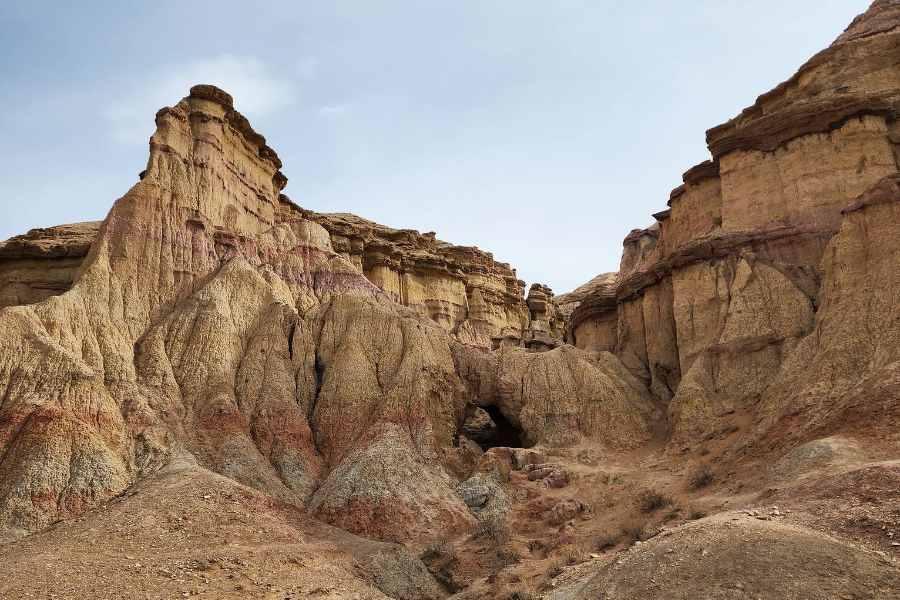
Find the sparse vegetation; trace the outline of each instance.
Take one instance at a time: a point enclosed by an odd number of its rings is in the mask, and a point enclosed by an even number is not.
[[[706,512],[701,509],[692,506],[689,510],[688,517],[691,520],[697,520],[706,517]]]
[[[476,539],[484,538],[496,545],[503,545],[509,540],[510,536],[509,524],[503,519],[493,516],[489,516],[480,522],[470,537]]]
[[[608,473],[603,476],[602,480],[604,484],[609,485],[618,484],[616,483],[621,483],[621,479],[618,474],[612,473]]]
[[[705,488],[714,482],[715,478],[711,468],[708,463],[703,463],[696,468],[690,475],[687,482],[687,488],[691,491],[696,491]]]
[[[681,508],[677,506],[672,506],[670,510],[664,515],[663,520],[667,522],[672,521],[678,518],[680,511],[681,513]]]
[[[538,600],[539,596],[534,590],[526,587],[516,587],[518,588],[504,590],[498,597],[502,600]]]
[[[423,562],[430,562],[438,558],[444,557],[450,554],[456,554],[455,548],[449,538],[445,537],[442,537],[432,545],[424,550],[420,557]]]
[[[604,532],[598,539],[596,543],[596,550],[600,552],[605,552],[605,551],[615,547],[621,539],[621,536],[610,532]]]
[[[621,530],[625,539],[629,545],[633,544],[638,541],[643,541],[649,538],[646,522],[638,519],[633,519],[623,523]]]
[[[644,492],[638,499],[638,505],[642,513],[647,514],[651,513],[659,509],[670,505],[672,501],[669,496],[657,490],[653,490],[652,489]]]
[[[589,553],[583,544],[578,544],[569,551],[565,558],[565,565],[570,566],[584,562]]]
[[[456,582],[455,573],[457,571],[459,563],[459,556],[456,548],[448,538],[444,537],[423,552],[420,558],[426,565],[434,577],[450,590],[454,591],[458,591],[459,587]]]
[[[511,565],[515,564],[521,561],[522,559],[521,555],[513,551],[503,550],[498,550],[487,559],[487,567],[491,572],[496,573]]]
[[[558,560],[554,559],[551,564],[548,570],[548,576],[552,579],[558,577],[563,572],[563,568],[561,564],[560,564]]]

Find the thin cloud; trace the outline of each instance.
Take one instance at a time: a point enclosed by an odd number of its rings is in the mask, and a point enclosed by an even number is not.
[[[109,136],[120,143],[131,145],[146,142],[153,130],[153,121],[147,116],[164,106],[171,105],[187,94],[191,86],[201,83],[216,85],[230,93],[235,99],[237,109],[249,116],[257,116],[271,112],[290,104],[295,94],[293,82],[277,75],[260,60],[251,56],[237,56],[225,54],[216,58],[193,61],[158,71],[127,85],[119,98],[103,107],[101,115],[109,125]]]
[[[318,114],[324,116],[330,116],[339,115],[344,113],[348,111],[350,107],[347,105],[337,105],[333,106],[323,106],[318,108],[317,111]]]

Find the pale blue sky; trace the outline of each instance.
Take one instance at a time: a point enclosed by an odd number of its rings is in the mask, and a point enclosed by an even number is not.
[[[144,170],[156,109],[176,103],[194,83],[213,83],[233,94],[236,105],[279,153],[290,181],[285,192],[297,203],[319,212],[350,212],[393,227],[436,231],[441,240],[479,247],[510,263],[528,283],[544,282],[561,294],[602,272],[617,270],[622,240],[631,229],[650,225],[685,170],[707,158],[705,130],[729,119],[832,42],[870,0],[643,0],[487,0],[157,1],[151,2],[0,0],[0,240],[39,226],[101,219]]]

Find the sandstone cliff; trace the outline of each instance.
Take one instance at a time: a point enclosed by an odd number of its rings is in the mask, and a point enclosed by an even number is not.
[[[279,209],[284,218],[301,218],[321,225],[329,234],[333,250],[352,264],[394,301],[431,318],[456,339],[483,349],[517,346],[539,349],[551,349],[563,344],[565,321],[563,314],[557,315],[553,293],[549,287],[534,283],[525,297],[525,284],[507,264],[494,261],[492,255],[472,247],[461,247],[437,240],[434,233],[421,234],[413,230],[395,230],[349,214],[322,214],[301,208],[282,195],[279,199]],[[34,230],[0,243],[0,306],[35,303],[68,290],[100,227],[100,222],[89,222]]]
[[[900,173],[880,181],[844,208],[841,230],[829,243],[821,263],[823,273],[813,331],[800,342],[761,397],[757,421],[742,446],[788,449],[800,442],[843,435],[861,445],[868,455],[895,458],[900,448],[897,432],[900,425],[900,394],[896,374],[900,364],[900,310],[895,303],[898,281],[897,258],[900,254],[900,242],[897,235],[900,222]]]
[[[87,254],[99,228],[100,222],[91,222],[33,230],[25,234],[0,243],[0,307],[36,303],[67,291],[71,286],[77,271]]]
[[[544,340],[538,332],[539,343],[553,347],[561,344],[563,321],[547,314],[547,307],[552,308],[552,291],[544,286],[532,287],[528,302],[524,296],[524,284],[507,264],[494,261],[492,255],[472,247],[460,247],[437,240],[434,233],[421,234],[413,230],[395,230],[349,214],[320,214],[297,207],[298,214],[323,226],[330,233],[334,250],[354,265],[393,300],[430,317],[446,331],[462,342],[489,349],[526,344],[531,347],[536,331],[548,334]]]
[[[498,405],[509,420],[522,427],[530,443],[559,435],[547,425],[548,414],[574,420],[565,435],[570,441],[602,430],[595,420],[608,413],[627,424],[627,431],[603,426],[611,446],[631,446],[648,437],[647,419],[656,418],[645,394],[612,362],[559,353],[530,354],[522,345],[549,351],[562,333],[549,288],[534,285],[527,299],[513,271],[478,250],[453,246],[416,232],[393,230],[347,215],[317,215],[294,205],[280,193],[286,182],[277,156],[217,88],[196,85],[182,102],[158,112],[147,170],[98,227],[88,224],[35,232],[4,244],[6,272],[22,274],[24,257],[39,256],[66,272],[52,286],[17,275],[2,287],[11,303],[0,314],[0,526],[8,539],[95,506],[166,464],[176,449],[185,449],[206,467],[310,512],[328,522],[373,539],[402,539],[415,546],[449,532],[465,532],[475,521],[445,469],[465,476],[476,460],[457,439],[470,407]],[[457,373],[457,362],[501,346],[515,346],[512,364],[489,368],[491,379],[526,378],[525,364],[542,364],[545,379],[531,392],[509,397],[482,396]],[[600,379],[572,397],[550,383],[576,374]]]
[[[244,568],[256,559],[307,596],[349,592],[363,597],[432,598],[468,587],[460,598],[522,598],[496,585],[538,579],[549,597],[660,597],[663,582],[677,581],[676,595],[690,598],[714,589],[738,597],[793,594],[802,581],[842,596],[891,598],[900,581],[895,555],[900,409],[900,308],[897,304],[900,198],[900,3],[879,0],[828,48],[734,119],[707,132],[712,159],[687,171],[651,227],[627,234],[618,273],[602,275],[558,298],[544,285],[526,285],[488,253],[439,241],[434,234],[392,229],[352,215],[314,213],[287,199],[280,159],[219,89],[199,84],[178,104],[158,111],[147,169],[103,221],[35,230],[0,246],[0,565],[59,582],[61,571],[40,558],[62,544],[68,573],[85,569],[86,538],[134,553],[135,510],[163,541],[165,561],[180,561],[183,552],[232,553]],[[42,593],[29,579],[9,577],[0,594]],[[657,535],[621,554],[577,556],[585,543],[603,552]],[[77,591],[126,595],[116,581],[77,587]],[[206,591],[242,596],[231,575]],[[164,515],[167,496],[187,507],[191,517]],[[560,586],[546,578],[562,559],[571,569]],[[321,571],[328,588],[313,586],[307,562]],[[764,508],[774,497],[797,512]],[[270,552],[301,555],[270,565]],[[723,568],[744,586],[723,585]],[[184,594],[169,581],[152,589]],[[745,511],[702,518],[742,504]],[[43,538],[18,539],[48,527]]]
[[[714,431],[731,427],[731,414],[764,414],[758,404],[780,372],[796,372],[798,362],[786,366],[786,360],[820,336],[822,318],[833,290],[821,287],[830,267],[828,258],[842,238],[833,237],[856,218],[844,209],[859,196],[898,172],[898,141],[900,62],[896,49],[900,39],[900,5],[879,0],[828,48],[807,62],[793,78],[763,96],[734,120],[710,130],[707,136],[712,159],[688,171],[651,228],[633,231],[625,240],[621,268],[615,286],[590,293],[568,318],[568,340],[582,348],[613,352],[669,406],[672,448],[695,445]],[[853,336],[868,336],[865,330],[857,329]],[[842,293],[862,293],[859,287]]]

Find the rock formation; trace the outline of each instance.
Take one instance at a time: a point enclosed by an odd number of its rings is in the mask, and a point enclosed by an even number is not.
[[[99,228],[99,221],[34,230],[0,243],[0,307],[36,303],[67,291],[71,286],[77,271],[87,254]]]
[[[492,255],[472,247],[460,247],[437,240],[434,233],[421,234],[413,230],[395,230],[349,214],[319,214],[295,205],[284,195],[278,199],[282,212],[319,224],[328,232],[334,252],[352,264],[394,301],[431,318],[455,338],[465,343],[486,349],[514,346],[548,350],[563,344],[565,317],[556,314],[553,292],[548,286],[533,284],[526,299],[524,292],[525,284],[507,264],[494,261]],[[35,303],[68,290],[79,267],[99,230],[100,222],[90,222],[34,230],[0,244],[0,306]]]
[[[613,355],[605,353],[595,358],[570,346],[563,347],[547,352],[530,352],[520,348],[502,349],[489,354],[480,353],[462,345],[456,345],[453,350],[458,372],[465,383],[469,402],[477,406],[497,406],[515,427],[520,428],[525,446],[540,444],[569,445],[586,438],[605,447],[618,450],[634,448],[652,439],[652,425],[661,418],[661,414],[643,387]]]
[[[829,47],[736,118],[707,132],[711,160],[688,170],[651,227],[633,230],[624,240],[620,269],[556,298],[547,286],[526,284],[489,253],[439,241],[433,233],[391,229],[352,215],[314,213],[288,199],[278,157],[219,88],[198,84],[178,104],[158,111],[147,169],[103,221],[35,230],[0,244],[0,559],[3,570],[60,581],[45,553],[83,571],[84,530],[105,547],[134,550],[134,511],[165,541],[154,556],[168,564],[221,565],[218,552],[255,566],[254,553],[298,554],[270,568],[297,594],[430,599],[461,590],[461,598],[525,598],[498,585],[538,580],[549,598],[660,597],[662,583],[685,598],[715,592],[725,597],[801,596],[791,577],[836,596],[889,598],[897,588],[900,424],[900,269],[900,2],[878,0]],[[579,559],[576,549],[587,543],[602,552],[658,535],[624,553]],[[15,576],[0,585],[0,596],[45,591]],[[72,590],[72,595],[126,593],[115,581]],[[178,558],[206,527],[203,560]],[[191,516],[165,516],[167,493],[190,510]],[[205,591],[241,596],[232,575]],[[186,593],[148,580],[138,591]],[[323,587],[312,587],[309,564],[322,571]],[[761,508],[772,497],[797,512]],[[723,586],[720,566],[744,585]],[[268,528],[280,537],[273,543],[259,535]],[[234,550],[228,531],[247,543]],[[125,564],[134,582],[144,572]]]
[[[896,262],[900,252],[897,229],[900,218],[900,173],[880,180],[845,208],[840,231],[830,242],[821,263],[823,275],[817,300],[818,306],[811,334],[803,338],[760,398],[759,418],[745,443],[757,445],[757,435],[765,440],[764,448],[790,448],[798,443],[839,434],[849,435],[867,448],[869,454],[895,458],[900,445],[896,435],[900,421],[899,388],[895,373],[900,366],[899,330],[900,312],[895,301],[898,278]]]
[[[805,64],[793,78],[761,97],[738,117],[707,132],[712,159],[688,171],[651,228],[632,232],[625,240],[621,268],[615,286],[588,293],[568,319],[568,339],[580,347],[613,352],[663,401],[668,403],[672,446],[695,445],[711,432],[725,428],[734,411],[763,415],[760,400],[780,373],[796,373],[801,362],[782,368],[799,347],[803,353],[818,336],[836,285],[828,282],[830,257],[841,244],[855,207],[873,194],[890,195],[885,179],[898,173],[897,119],[900,115],[898,47],[900,11],[894,2],[877,2],[831,45]],[[861,294],[865,288],[841,288],[844,294]],[[770,402],[786,402],[773,388]],[[850,337],[869,337],[862,328]]]
[[[534,284],[526,300],[524,296],[524,282],[517,279],[515,270],[507,264],[494,261],[491,254],[472,247],[460,247],[437,240],[434,232],[423,234],[413,230],[395,230],[349,214],[320,214],[297,207],[297,212],[304,218],[322,225],[330,234],[334,250],[357,268],[394,301],[428,316],[461,342],[487,349],[523,345],[537,349],[555,347],[562,344],[564,322],[553,314],[553,294],[549,287]]]
[[[457,248],[416,232],[393,230],[345,215],[316,215],[293,205],[280,191],[286,182],[277,156],[234,108],[230,96],[212,86],[197,86],[177,106],[159,111],[147,170],[97,229],[90,224],[34,232],[6,243],[8,273],[23,273],[25,257],[40,256],[68,274],[56,287],[9,278],[10,304],[0,315],[0,395],[3,399],[0,424],[0,524],[7,540],[78,513],[123,491],[135,480],[164,466],[175,448],[185,448],[206,467],[310,512],[323,520],[367,537],[420,544],[447,531],[464,531],[475,522],[442,464],[465,470],[454,442],[469,406],[499,404],[512,423],[522,424],[531,443],[557,435],[547,422],[547,410],[581,425],[566,436],[604,431],[612,446],[646,438],[648,409],[642,395],[620,381],[629,374],[568,354],[547,353],[548,375],[524,395],[482,398],[457,374],[454,356],[472,352],[479,360],[493,345],[554,347],[561,332],[548,287],[534,287],[527,301],[513,272],[476,249]],[[552,376],[565,381],[573,373],[596,380],[576,399],[546,393]],[[539,357],[513,347],[515,378],[527,378],[526,362]],[[623,436],[594,422],[607,412],[629,424]],[[36,303],[41,289],[61,293]],[[502,370],[493,365],[490,377],[505,380]]]

